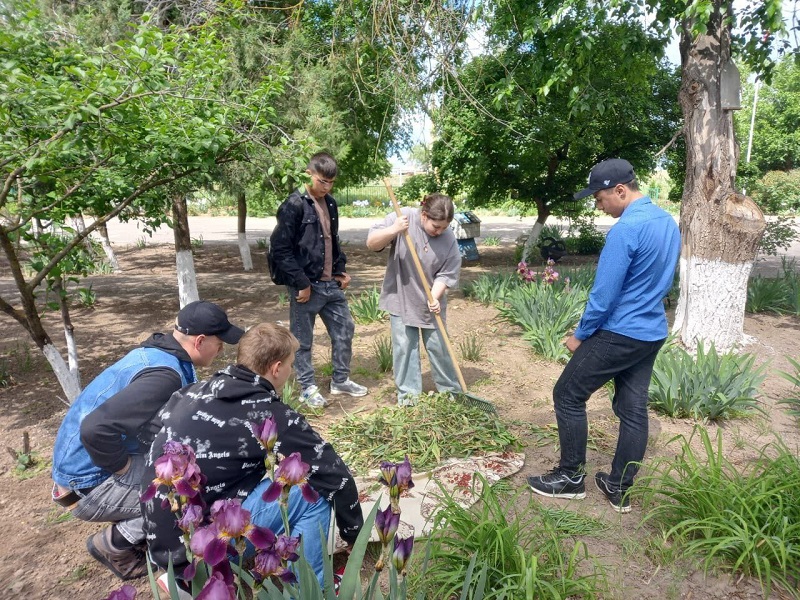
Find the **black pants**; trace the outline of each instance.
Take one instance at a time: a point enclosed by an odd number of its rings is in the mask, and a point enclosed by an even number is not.
[[[654,362],[664,340],[648,342],[603,330],[599,330],[580,345],[566,366],[554,388],[553,395],[561,449],[560,468],[573,473],[581,471],[585,468],[588,427],[586,412],[586,403],[591,395],[611,379],[615,382],[615,392],[612,407],[620,422],[617,448],[613,459],[609,482],[624,489],[630,487],[646,450],[648,435],[648,390]]]

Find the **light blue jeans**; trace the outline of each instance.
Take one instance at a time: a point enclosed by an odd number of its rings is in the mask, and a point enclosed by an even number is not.
[[[331,504],[321,496],[316,503],[311,504],[304,499],[298,485],[290,489],[288,504],[288,518],[292,536],[302,536],[302,542],[305,558],[316,574],[322,590],[324,587],[323,553],[327,551],[327,539],[320,536],[320,529],[327,535],[331,520]],[[272,482],[266,477],[250,494],[241,505],[251,513],[251,523],[261,527],[270,528],[276,535],[284,532],[283,522],[279,502],[266,503],[260,498]],[[248,543],[246,554],[253,553],[253,547]]]
[[[437,390],[441,392],[458,392],[462,391],[452,362],[443,339],[438,329],[430,329],[406,326],[399,316],[391,315],[390,319],[393,351],[393,364],[395,381],[398,392],[398,403],[402,404],[406,397],[422,394],[422,378],[419,342],[421,333],[431,366],[432,373]]]
[[[338,286],[336,281],[312,283],[310,301],[300,304],[296,299],[298,289],[287,286],[290,299],[290,330],[300,343],[295,359],[296,378],[304,390],[315,384],[312,356],[313,333],[316,316],[320,316],[328,332],[331,342],[332,350],[333,382],[342,383],[349,378],[352,353],[352,343],[355,327],[344,292]]]

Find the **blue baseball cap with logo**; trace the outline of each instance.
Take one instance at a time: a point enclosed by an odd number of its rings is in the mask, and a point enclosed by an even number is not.
[[[574,194],[574,199],[578,200],[593,194],[598,191],[615,187],[616,185],[628,183],[632,181],[636,178],[633,167],[627,160],[621,159],[609,159],[599,163],[592,168],[589,176],[588,187]]]

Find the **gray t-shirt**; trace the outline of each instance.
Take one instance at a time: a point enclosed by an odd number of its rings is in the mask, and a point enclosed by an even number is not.
[[[401,318],[405,325],[430,329],[435,327],[435,318],[428,308],[427,297],[420,281],[418,272],[408,248],[405,234],[401,234],[388,246],[389,254],[380,301],[381,309]],[[429,236],[422,227],[420,210],[402,207],[401,211],[409,220],[409,232],[414,244],[427,280],[428,288],[436,281],[442,281],[448,288],[452,288],[457,284],[460,273],[461,259],[457,241],[452,230],[448,228],[440,235],[435,237]],[[380,223],[373,226],[370,231],[382,229],[392,225],[397,219],[396,213],[391,213]],[[440,299],[442,319],[446,317],[446,294]]]

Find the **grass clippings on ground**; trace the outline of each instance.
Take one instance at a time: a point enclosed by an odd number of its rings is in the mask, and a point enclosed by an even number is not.
[[[455,401],[447,394],[422,395],[416,406],[382,408],[371,414],[351,414],[330,427],[329,439],[351,469],[360,474],[378,467],[382,461],[402,461],[407,454],[416,472],[425,471],[437,465],[445,459],[479,455],[489,452],[502,451],[518,444],[517,438],[495,416]]]

